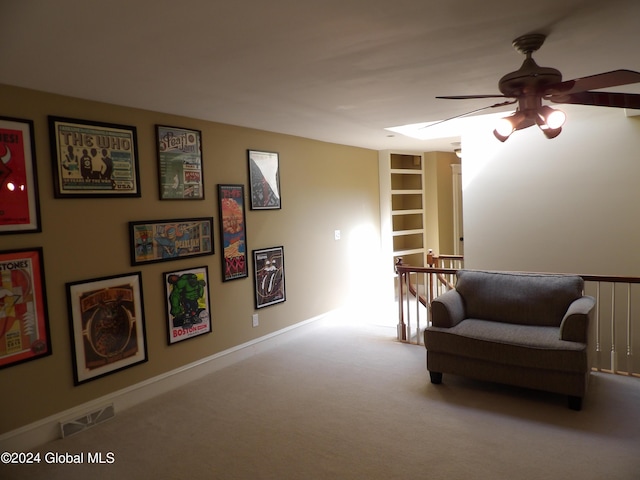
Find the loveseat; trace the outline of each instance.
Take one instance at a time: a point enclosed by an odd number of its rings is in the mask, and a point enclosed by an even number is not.
[[[595,302],[594,298],[583,294],[584,279],[575,275],[567,275],[461,270],[457,274],[456,287],[434,299],[431,306],[432,322],[424,331],[424,341],[427,352],[427,366],[432,383],[441,384],[443,373],[552,392],[567,395],[569,408],[580,411],[587,388],[590,370],[589,321]]]

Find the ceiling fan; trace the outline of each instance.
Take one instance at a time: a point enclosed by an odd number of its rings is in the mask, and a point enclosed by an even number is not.
[[[590,91],[640,82],[640,72],[622,69],[571,80],[562,81],[562,74],[555,68],[541,67],[533,60],[532,54],[542,46],[546,38],[544,34],[534,33],[518,37],[513,42],[514,49],[527,56],[519,69],[503,76],[497,84],[502,95],[482,95],[438,96],[437,99],[456,99],[505,98],[509,100],[463,114],[453,118],[469,115],[480,110],[518,103],[517,109],[513,114],[501,119],[494,132],[497,139],[504,142],[514,131],[537,125],[548,138],[554,138],[560,134],[566,117],[562,111],[543,104],[543,100],[555,103],[559,103],[640,109],[640,94],[631,94],[595,91]]]

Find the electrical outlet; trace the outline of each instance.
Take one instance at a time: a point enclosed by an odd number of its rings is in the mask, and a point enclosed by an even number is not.
[[[252,326],[254,327],[258,327],[259,325],[259,321],[258,314],[253,314],[252,317]]]
[[[334,233],[334,237],[336,241],[340,240],[341,238],[341,231],[339,230],[335,230]]]

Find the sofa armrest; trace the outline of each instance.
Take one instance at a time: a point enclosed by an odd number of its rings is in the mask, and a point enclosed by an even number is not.
[[[462,296],[455,290],[449,290],[432,301],[431,305],[432,321],[432,326],[443,328],[449,328],[454,326],[461,322],[466,316],[464,302]]]
[[[590,313],[595,304],[595,299],[590,296],[584,296],[571,303],[560,325],[560,340],[587,343],[588,337],[588,330]]]

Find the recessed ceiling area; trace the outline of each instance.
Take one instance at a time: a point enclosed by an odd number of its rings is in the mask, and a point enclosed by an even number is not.
[[[320,2],[241,0],[222,2],[206,0],[170,1],[166,0],[106,1],[69,0],[45,1],[3,0],[0,9],[0,83],[126,106],[373,149],[452,150],[451,143],[459,140],[455,131],[442,138],[417,139],[388,131],[386,127],[438,121],[495,103],[484,100],[435,100],[438,95],[498,94],[498,78],[520,67],[523,57],[512,48],[512,40],[525,33],[539,32],[547,34],[545,45],[535,54],[538,64],[559,69],[565,80],[622,68],[640,70],[638,20],[640,16],[640,3],[635,0],[541,0],[533,1],[417,0],[324,0]],[[640,94],[637,86],[622,91]]]

